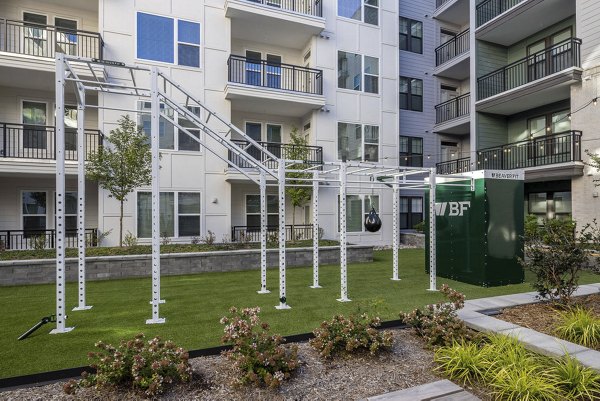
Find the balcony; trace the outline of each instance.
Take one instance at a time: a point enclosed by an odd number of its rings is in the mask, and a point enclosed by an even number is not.
[[[570,97],[570,85],[581,80],[581,58],[580,54],[581,40],[576,38],[572,38],[512,63],[477,79],[477,111],[483,111],[491,113],[507,115],[513,114],[522,110],[534,108]]]
[[[434,129],[436,133],[457,134],[464,134],[469,132],[470,126],[470,93],[467,93],[450,100],[442,103],[435,106],[436,112],[436,125]]]
[[[465,30],[457,35],[452,39],[436,48],[435,50],[436,56],[436,68],[433,75],[459,80],[464,80],[470,76],[470,30]]]
[[[300,147],[296,145],[271,142],[258,142],[258,144],[276,156],[286,159],[297,160],[299,156],[303,159],[305,164],[311,165],[319,165],[323,164],[323,149],[319,146],[312,146]],[[249,142],[242,140],[231,140],[246,152],[250,156],[258,160],[264,156],[257,147],[250,145]],[[250,165],[236,154],[229,150],[228,160],[232,162],[237,166],[243,168],[250,168]],[[268,167],[273,169],[277,169],[277,160],[265,159],[260,161]]]
[[[80,30],[70,30],[53,26],[0,18],[0,86],[7,86],[32,88],[44,90],[54,90],[55,58],[56,52],[81,57],[103,59],[103,39],[99,33]],[[76,69],[77,73],[85,76],[90,74],[88,69]],[[32,76],[30,71],[40,71],[44,73]],[[102,70],[98,68],[99,76],[102,76]]]
[[[51,249],[55,247],[56,233],[53,228],[48,230],[0,230],[0,247],[9,250]],[[86,247],[94,247],[98,246],[97,229],[85,229]],[[71,230],[67,229],[65,232],[65,242],[67,248],[77,248],[77,230]]]
[[[476,39],[506,46],[510,46],[575,14],[575,1],[555,0],[485,0],[476,6]]]
[[[455,25],[462,26],[469,24],[469,0],[436,0],[436,9],[433,14],[433,18],[451,23]]]
[[[230,55],[228,62],[228,84],[226,88],[226,98],[232,100],[232,109],[247,112],[275,114],[298,117],[325,105],[325,99],[323,95],[323,71],[289,64],[269,62],[265,60],[250,59],[242,56]]]
[[[470,158],[466,157],[468,158],[464,158],[438,163],[436,165],[437,174],[445,175],[456,174],[471,171],[470,164]]]
[[[502,146],[483,149],[479,150],[477,156],[477,163],[478,169],[492,169],[505,170],[531,168],[577,162],[581,162],[581,131],[567,131],[528,140],[507,144]]]
[[[0,169],[17,172],[39,172],[40,167],[54,171],[55,149],[55,132],[54,127],[46,126],[5,123],[0,122]],[[65,160],[70,161],[77,161],[77,130],[67,128],[65,134]],[[86,155],[95,152],[102,145],[103,135],[99,130],[85,130],[86,144]],[[32,164],[32,160],[37,162]]]
[[[231,235],[232,242],[260,242],[260,226],[232,226]],[[309,240],[313,239],[313,224],[307,224],[305,225],[286,225],[286,241]],[[277,226],[267,226],[267,238],[278,235],[279,227]]]
[[[294,49],[303,49],[312,36],[319,35],[325,28],[325,20],[323,16],[323,0],[225,0],[225,15],[232,20],[231,27],[231,36],[235,38]]]

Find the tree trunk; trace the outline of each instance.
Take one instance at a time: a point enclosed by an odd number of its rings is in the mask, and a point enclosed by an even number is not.
[[[120,209],[119,228],[119,246],[122,247],[123,245],[123,214],[124,200],[121,200],[120,203]]]

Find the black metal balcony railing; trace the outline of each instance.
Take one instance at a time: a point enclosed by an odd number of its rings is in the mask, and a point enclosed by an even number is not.
[[[74,56],[103,59],[103,39],[99,33],[80,30],[74,30],[53,26],[0,18],[0,51],[54,59],[56,53],[63,53]]]
[[[0,122],[0,158],[54,159],[55,159],[55,130],[53,126],[30,125],[22,124],[4,123]],[[77,160],[77,134],[76,129],[68,128],[65,131],[65,159],[72,161]],[[89,130],[85,129],[86,145],[86,155],[96,151],[102,145],[103,137],[102,133],[98,130]]]
[[[461,173],[466,172],[471,170],[470,165],[470,158],[466,157],[468,158],[464,158],[438,163],[436,165],[437,174],[441,174],[444,175]]]
[[[260,226],[233,226],[232,228],[231,237],[233,242],[260,242]],[[313,237],[313,224],[305,224],[303,225],[286,225],[286,240],[311,240]],[[268,241],[278,234],[279,226],[267,226],[267,237]]]
[[[485,0],[476,6],[476,23],[478,27],[493,19],[508,10],[525,0]]]
[[[483,149],[477,152],[477,169],[516,169],[548,165],[570,162],[581,161],[581,131],[568,131],[519,142],[507,144],[503,146]]]
[[[321,146],[301,146],[272,142],[258,142],[261,146],[274,155],[285,159],[296,160],[304,160],[307,165],[318,165],[323,164],[323,151]],[[264,158],[264,154],[257,147],[249,145],[249,142],[242,140],[231,140],[241,148],[250,156],[258,160]],[[252,167],[238,155],[229,150],[229,160],[239,167],[244,168]],[[265,159],[261,162],[270,168],[277,168],[277,160]]]
[[[581,40],[576,38],[572,38],[512,63],[502,68],[478,78],[478,95],[477,99],[481,100],[540,79],[550,75],[572,67],[581,67],[581,54],[580,52]]]
[[[470,111],[470,93],[467,93],[450,100],[442,103],[435,106],[436,112],[436,124],[438,124],[455,119],[462,116],[469,115]]]
[[[440,65],[449,61],[469,51],[470,47],[470,32],[468,29],[456,35],[455,37],[444,43],[435,49],[436,57],[436,66],[440,66]]]
[[[289,0],[246,0],[246,1],[260,4],[288,11],[291,11],[307,15],[322,17],[323,14],[322,9],[322,0],[309,1]]]
[[[238,83],[275,89],[297,92],[319,95],[323,94],[323,72],[320,70],[288,64],[272,62],[264,60],[252,59],[241,56],[231,55],[228,60],[228,78],[229,82]]]
[[[48,230],[0,230],[0,248],[8,250],[48,249],[55,248],[56,232],[53,228]],[[85,229],[86,247],[92,247],[98,246],[97,233],[97,229]],[[65,230],[65,242],[67,248],[73,248],[77,247],[77,230]]]

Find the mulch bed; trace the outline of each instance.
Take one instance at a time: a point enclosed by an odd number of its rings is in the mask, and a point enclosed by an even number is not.
[[[329,361],[323,361],[315,350],[306,343],[299,344],[299,354],[301,365],[290,381],[286,381],[278,390],[250,387],[234,388],[229,383],[232,373],[226,360],[220,356],[195,358],[191,360],[195,378],[189,384],[179,385],[167,391],[160,399],[165,400],[248,400],[256,401],[303,400],[319,401],[324,400],[359,400],[371,396],[416,386],[441,379],[433,370],[435,366],[432,352],[424,349],[422,340],[415,335],[412,330],[393,330],[395,339],[393,349],[373,357],[367,353],[347,358],[340,357]],[[0,393],[0,400],[137,400],[141,398],[133,392],[116,390],[101,393],[93,389],[82,389],[74,396],[65,395],[62,390],[63,382],[39,387],[35,387]]]
[[[546,303],[539,303],[519,306],[503,309],[501,314],[494,316],[499,319],[549,335],[556,336],[555,329],[560,322],[559,315],[561,309],[557,309],[553,304],[545,302]],[[584,307],[593,311],[596,316],[600,317],[600,294],[593,294],[586,296],[578,297],[574,299],[574,305]],[[600,347],[595,348],[600,351]]]

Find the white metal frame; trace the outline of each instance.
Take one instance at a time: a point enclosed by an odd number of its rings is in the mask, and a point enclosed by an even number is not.
[[[305,161],[278,158],[239,129],[219,116],[156,67],[143,67],[56,54],[56,115],[62,115],[64,108],[65,84],[74,83],[78,105],[78,236],[80,295],[77,310],[89,309],[85,302],[85,245],[84,228],[85,214],[84,111],[86,107],[105,108],[101,106],[86,104],[86,91],[91,91],[151,99],[152,204],[152,316],[146,324],[165,323],[165,318],[160,317],[159,308],[161,303],[160,276],[160,180],[159,118],[162,118],[197,142],[213,155],[257,184],[260,189],[261,203],[261,288],[258,293],[269,293],[266,283],[267,253],[266,249],[267,209],[267,186],[277,186],[279,221],[279,303],[276,309],[288,309],[286,289],[286,264],[285,193],[286,187],[309,187],[313,189],[312,205],[313,219],[313,288],[319,288],[319,194],[321,183],[339,191],[340,219],[340,302],[348,302],[348,283],[346,229],[346,195],[349,188],[362,189],[366,186],[392,189],[394,195],[392,224],[394,251],[392,280],[399,280],[398,263],[398,246],[399,192],[401,188],[430,190],[430,232],[435,234],[435,185],[470,186],[458,183],[436,183],[435,169],[391,166],[368,163],[336,161],[306,168]],[[56,222],[56,328],[51,333],[64,333],[73,329],[66,326],[65,301],[65,136],[64,119],[60,118],[56,120]],[[160,110],[161,102],[183,116],[204,133],[199,139]],[[430,290],[436,290],[435,247],[435,235],[430,235]],[[234,154],[251,167],[241,168],[221,155],[223,148]],[[150,78],[150,88],[137,85],[136,74],[147,74]],[[89,74],[94,79],[83,79],[77,76],[73,65],[89,69]],[[234,132],[249,143],[242,149],[230,140]],[[305,172],[307,178],[287,178],[286,172]],[[245,152],[248,147],[255,147],[260,154],[260,158],[256,159]],[[201,118],[186,108],[189,104],[202,108]],[[269,169],[264,161],[276,161],[277,169]],[[105,70],[103,76],[98,76],[95,68],[101,65]],[[118,80],[109,78],[116,69],[121,72]],[[175,94],[185,97],[185,104],[174,100]],[[472,177],[452,176],[461,179],[470,179],[473,191]],[[124,80],[122,72],[131,77]],[[429,176],[428,183],[422,176]]]

